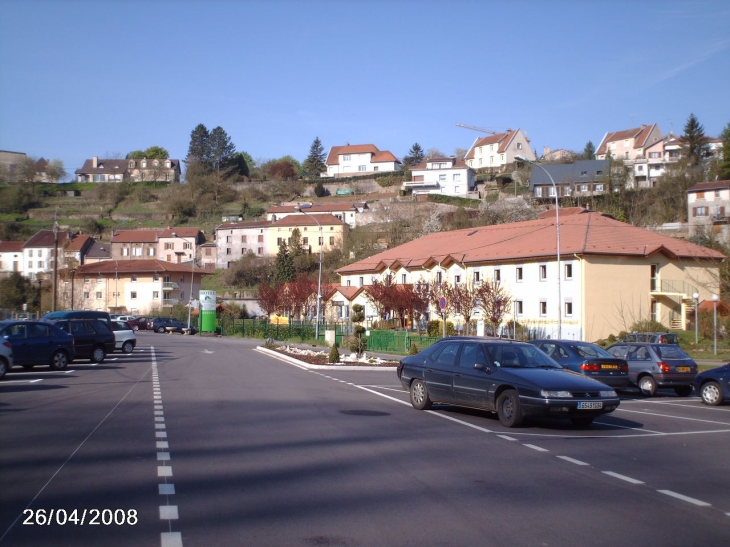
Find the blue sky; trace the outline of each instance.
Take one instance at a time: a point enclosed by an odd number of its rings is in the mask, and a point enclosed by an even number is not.
[[[545,146],[581,150],[589,139],[597,146],[605,133],[657,122],[663,132],[681,132],[689,113],[694,112],[710,136],[717,136],[730,121],[730,2],[670,1],[389,1],[175,0],[117,1],[101,0],[0,0],[0,149],[63,161],[70,174],[87,158],[163,145],[174,158],[185,159],[192,129],[198,124],[224,127],[237,147],[259,160],[291,155],[303,161],[316,135],[326,146],[371,143],[402,158],[414,142],[449,153],[469,146],[480,133],[456,127],[456,122],[492,129],[522,128],[539,154]]]

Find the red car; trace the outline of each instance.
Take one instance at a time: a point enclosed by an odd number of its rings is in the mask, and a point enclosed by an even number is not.
[[[145,330],[147,329],[147,324],[148,322],[146,317],[126,316],[121,316],[118,320],[126,322],[134,331]]]

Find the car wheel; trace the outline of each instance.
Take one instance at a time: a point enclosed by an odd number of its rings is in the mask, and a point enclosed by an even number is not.
[[[8,364],[4,359],[0,358],[0,378],[4,377],[7,372],[8,368]]]
[[[165,328],[163,327],[159,327],[156,331],[156,332],[161,333],[165,333]]]
[[[514,390],[506,390],[497,398],[497,409],[500,422],[506,427],[510,428],[519,426],[522,423],[523,419],[518,393]]]
[[[410,392],[410,399],[413,407],[418,410],[426,410],[432,407],[432,403],[426,385],[422,380],[414,380],[411,385]]]
[[[63,351],[58,350],[52,356],[50,364],[50,368],[54,370],[62,370],[66,368],[68,364],[68,355]]]
[[[722,393],[720,384],[714,381],[710,381],[702,385],[700,389],[700,395],[704,404],[712,406],[719,406],[722,402]]]
[[[134,343],[131,341],[127,341],[123,343],[122,348],[122,352],[126,354],[132,353],[134,349]]]
[[[575,417],[571,418],[571,422],[576,426],[583,427],[587,427],[591,425],[596,417],[590,416],[581,416],[579,417]]]
[[[651,397],[655,396],[657,392],[657,386],[656,382],[652,376],[647,375],[641,378],[638,385],[641,392],[645,395]]]
[[[90,360],[95,363],[99,363],[103,362],[106,356],[106,350],[101,346],[95,346],[92,350]]]
[[[674,387],[674,390],[677,395],[681,397],[687,397],[692,394],[693,388],[693,387],[689,385],[684,385],[686,386],[678,386]]]

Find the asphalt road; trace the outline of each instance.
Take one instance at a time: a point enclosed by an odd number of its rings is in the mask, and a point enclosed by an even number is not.
[[[730,407],[707,408],[696,397],[681,399],[668,392],[652,399],[626,394],[619,409],[584,430],[560,421],[537,421],[518,429],[505,429],[492,414],[443,406],[425,413],[412,409],[393,372],[308,370],[255,351],[255,341],[140,333],[138,348],[132,355],[116,354],[102,364],[72,363],[67,371],[10,372],[0,384],[0,546],[241,546],[616,546],[725,546],[730,544]]]

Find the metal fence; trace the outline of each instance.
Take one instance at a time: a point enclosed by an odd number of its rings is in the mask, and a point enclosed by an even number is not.
[[[440,337],[421,336],[403,331],[385,330],[387,331],[370,331],[370,336],[368,337],[367,350],[372,351],[407,353],[412,345],[410,344],[415,344],[418,351],[425,349],[442,338]]]

